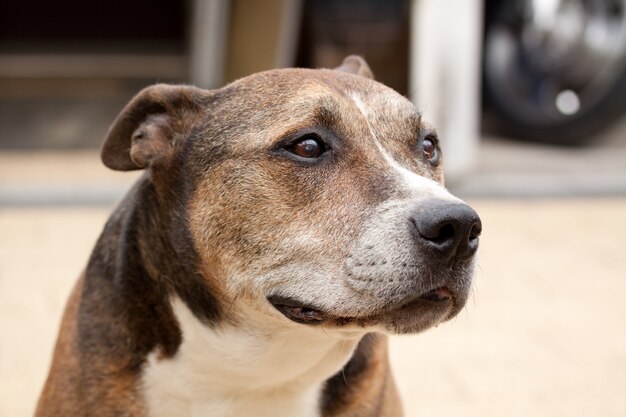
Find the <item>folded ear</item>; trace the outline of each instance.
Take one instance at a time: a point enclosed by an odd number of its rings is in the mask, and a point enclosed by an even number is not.
[[[335,70],[340,71],[346,72],[362,76],[367,78],[374,79],[373,73],[366,62],[362,57],[355,55],[350,55],[345,58],[340,66],[335,68]]]
[[[111,169],[125,171],[147,168],[155,159],[168,153],[172,148],[172,143],[177,134],[183,129],[186,121],[193,118],[191,113],[197,113],[202,98],[207,92],[194,87],[157,84],[146,88],[137,94],[125,107],[114,121],[108,132],[101,149],[101,158],[104,164]]]

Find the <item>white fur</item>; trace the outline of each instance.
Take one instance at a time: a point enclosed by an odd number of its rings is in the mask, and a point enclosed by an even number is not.
[[[454,196],[438,183],[426,177],[419,175],[403,166],[391,157],[382,146],[377,141],[377,145],[388,163],[398,173],[404,184],[408,189],[415,192],[416,196],[419,196],[419,199],[433,198],[450,201],[456,201],[460,202],[461,200]]]
[[[359,339],[325,333],[322,329],[294,324],[281,317],[270,319],[252,311],[240,325],[217,328],[212,328],[199,321],[179,298],[173,298],[172,305],[183,335],[183,341],[174,358],[160,359],[156,351],[151,354],[143,375],[143,387],[150,417],[206,416],[217,417],[319,417],[319,401],[324,381],[340,370],[351,356]]]

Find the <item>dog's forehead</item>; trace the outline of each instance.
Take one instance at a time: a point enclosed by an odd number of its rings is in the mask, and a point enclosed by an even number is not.
[[[308,101],[314,104],[316,99],[321,100],[326,99],[330,103],[333,99],[339,102],[346,99],[357,101],[359,105],[375,108],[377,112],[393,114],[394,112],[400,114],[404,113],[413,114],[418,112],[412,103],[390,88],[369,78],[334,70],[322,69],[315,70],[307,69],[279,69],[256,74],[241,80],[242,83],[251,83],[260,91],[270,92],[274,94],[273,99],[284,99],[291,107],[295,102]]]
[[[238,118],[232,120],[242,132],[254,133],[253,137],[245,139],[247,147],[259,146],[268,140],[276,139],[288,131],[314,124],[321,124],[332,128],[343,129],[351,133],[364,132],[368,135],[376,136],[382,143],[391,142],[395,139],[412,137],[422,124],[419,113],[412,103],[393,90],[377,82],[367,78],[334,70],[283,69],[258,73],[242,79],[226,87],[228,110],[237,109]]]

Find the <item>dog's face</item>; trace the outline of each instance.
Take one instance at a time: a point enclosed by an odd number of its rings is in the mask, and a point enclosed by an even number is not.
[[[394,91],[370,79],[365,62],[348,57],[340,71],[293,69],[271,71],[250,76],[216,91],[205,91],[187,87],[154,86],[140,94],[119,117],[102,152],[105,163],[116,169],[150,168],[154,183],[166,184],[168,175],[183,178],[184,189],[162,186],[180,202],[172,210],[183,216],[198,259],[198,267],[209,288],[219,295],[232,320],[246,320],[248,315],[262,316],[277,326],[324,326],[325,331],[358,332],[378,330],[400,333],[420,331],[456,315],[466,302],[474,270],[474,258],[481,227],[477,214],[443,188],[442,163],[436,132],[423,121],[413,105]]]

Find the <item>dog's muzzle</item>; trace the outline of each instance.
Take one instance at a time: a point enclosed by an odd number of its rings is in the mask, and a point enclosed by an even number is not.
[[[299,295],[284,297],[269,296],[269,302],[286,317],[295,322],[309,324],[333,323],[337,325],[355,324],[362,326],[381,324],[398,332],[410,332],[419,331],[452,317],[464,306],[470,289],[474,268],[474,259],[482,227],[481,221],[477,213],[467,205],[457,200],[449,201],[433,200],[419,204],[398,202],[380,208],[365,224],[362,235],[356,240],[344,264],[342,278],[353,294],[347,303],[312,304]]]

